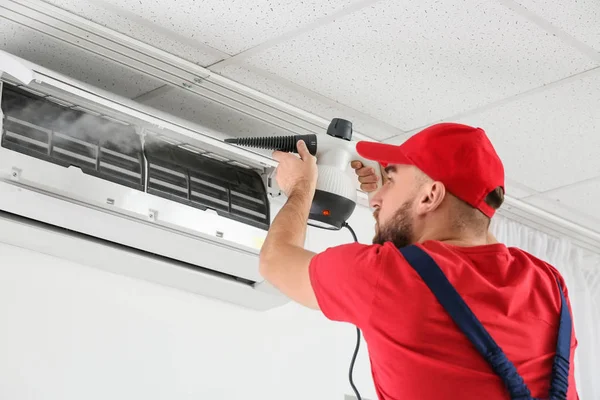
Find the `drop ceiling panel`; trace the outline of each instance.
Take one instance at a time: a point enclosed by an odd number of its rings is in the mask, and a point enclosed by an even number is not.
[[[430,0],[416,2],[385,0],[254,55],[247,60],[251,65],[261,68],[406,131],[554,81],[596,66],[594,62],[524,18],[495,2]]]
[[[529,95],[479,114],[463,118],[456,121],[481,127],[485,129],[504,163],[507,176],[539,192],[547,191],[595,177],[600,175],[600,90],[600,68],[594,73],[588,74],[583,78],[570,80],[543,91]]]
[[[143,75],[138,72],[115,64],[99,56],[94,55],[74,46],[0,17],[0,49],[57,72],[116,94],[131,98],[160,86],[161,82]]]
[[[579,0],[575,1],[547,0],[516,0],[516,2],[543,18],[547,20],[556,27],[568,33],[572,36],[599,51],[600,51],[600,2],[597,0]]]
[[[363,114],[359,111],[349,108],[292,83],[255,68],[230,64],[223,68],[218,70],[219,74],[266,94],[311,113],[328,120],[335,118],[343,118],[352,121],[354,130],[377,140],[388,138],[402,133],[401,131],[383,122]]]
[[[537,194],[535,190],[525,185],[520,183],[509,177],[505,177],[505,189],[507,194],[511,197],[516,199],[520,199]]]
[[[45,2],[54,5],[86,19],[148,44],[194,63],[204,66],[209,65],[226,57],[226,54],[217,50],[204,45],[198,40],[180,36],[161,27],[134,14],[102,2],[98,2],[94,0],[42,0]]]
[[[569,220],[574,223],[578,224],[600,233],[600,209],[598,206],[598,199],[600,199],[600,175],[598,178],[589,180],[584,182],[555,190],[550,192],[527,198],[523,201]]]
[[[292,1],[255,0],[251,2],[244,0],[229,1],[215,0],[196,1],[192,0],[181,0],[170,2],[155,0],[151,1],[129,0],[86,0],[98,4],[107,4],[115,6],[185,37],[194,39],[230,54],[236,54],[286,32],[296,29],[316,20],[341,10],[345,7],[357,2],[357,0],[336,0],[322,1],[316,0]]]

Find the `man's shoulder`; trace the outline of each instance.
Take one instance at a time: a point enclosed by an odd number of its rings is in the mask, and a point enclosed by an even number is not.
[[[564,278],[558,267],[550,263],[550,261],[546,261],[528,252],[518,248],[511,248],[511,253],[524,257],[533,265],[535,265],[540,270],[545,272],[548,277],[551,277],[554,283],[557,279],[560,284],[565,295],[568,295],[568,292]]]
[[[515,262],[521,262],[532,263],[541,266],[547,266],[554,269],[548,262],[537,257],[529,252],[518,247],[510,247],[502,243],[494,243],[485,245],[473,246],[459,246],[451,245],[441,241],[432,240],[417,244],[431,255],[440,254],[449,255],[454,254],[458,256],[466,254],[479,255],[493,255],[504,254],[513,258]]]
[[[517,247],[508,247],[509,251],[511,255],[517,259],[522,262],[527,262],[532,264],[539,268],[546,270],[552,273],[556,277],[562,280],[562,276],[558,268],[557,268],[548,261],[542,259],[536,256],[529,252]]]
[[[501,243],[496,243],[485,245],[469,247],[456,246],[438,241],[427,241],[427,242],[417,244],[436,260],[443,270],[450,269],[454,271],[461,266],[468,268],[478,268],[482,265],[487,266],[490,261],[502,268],[516,268],[519,270],[535,270],[543,274],[548,276],[552,275],[562,280],[559,270],[552,265],[547,261],[535,256],[529,252],[517,247],[509,247]]]

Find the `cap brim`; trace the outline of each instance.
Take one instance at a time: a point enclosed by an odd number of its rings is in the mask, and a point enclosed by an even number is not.
[[[358,141],[356,147],[356,151],[361,157],[378,162],[385,167],[389,164],[407,164],[411,165],[414,163],[403,153],[401,146],[394,145],[376,142],[364,141]]]

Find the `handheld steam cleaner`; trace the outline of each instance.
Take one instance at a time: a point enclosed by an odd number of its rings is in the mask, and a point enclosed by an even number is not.
[[[357,199],[357,182],[356,178],[347,173],[351,162],[356,160],[361,161],[363,165],[372,167],[379,179],[377,183],[378,187],[383,183],[378,163],[361,157],[356,150],[356,142],[352,142],[352,122],[334,117],[326,131],[327,135],[318,135],[314,134],[281,136],[238,138],[225,139],[227,143],[249,147],[297,153],[296,143],[301,139],[305,142],[310,153],[317,158],[318,176],[315,194],[311,206],[308,224],[314,226],[325,229],[338,230],[345,226],[351,233],[355,242],[358,242],[355,232],[346,222],[355,210]],[[349,374],[349,380],[358,400],[362,399],[353,381],[352,372],[360,344],[361,330],[356,326],[357,341],[350,365]],[[369,200],[374,193],[370,192]]]
[[[242,146],[297,153],[296,143],[301,139],[305,142],[310,153],[317,158],[318,178],[315,194],[312,203],[309,218],[310,225],[326,229],[338,230],[342,228],[355,209],[357,200],[357,181],[355,177],[347,173],[351,162],[356,160],[361,161],[363,165],[373,167],[379,178],[378,185],[382,182],[379,166],[375,161],[365,159],[356,152],[356,142],[352,142],[352,125],[350,121],[334,117],[326,131],[327,135],[306,134],[301,135],[237,138],[226,139],[225,142]]]

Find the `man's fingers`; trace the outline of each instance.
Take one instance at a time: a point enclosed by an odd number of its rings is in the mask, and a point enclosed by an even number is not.
[[[369,167],[365,167],[355,170],[355,172],[359,177],[364,176],[369,176],[371,175],[375,176],[375,172],[373,168]]]
[[[377,183],[379,179],[376,175],[372,174],[372,175],[363,176],[359,176],[358,181],[359,179],[359,182],[364,184],[367,183]]]
[[[296,145],[299,154],[302,160],[306,161],[307,160],[311,157],[311,155],[307,147],[307,146],[303,140],[299,140]]]
[[[351,167],[356,170],[363,167],[363,165],[361,161],[356,160],[351,162]]]
[[[361,190],[362,190],[366,192],[371,192],[376,190],[377,188],[377,184],[375,183],[364,183],[360,185]]]
[[[281,161],[281,160],[287,153],[276,150],[272,153],[272,155],[273,159],[279,162]]]

